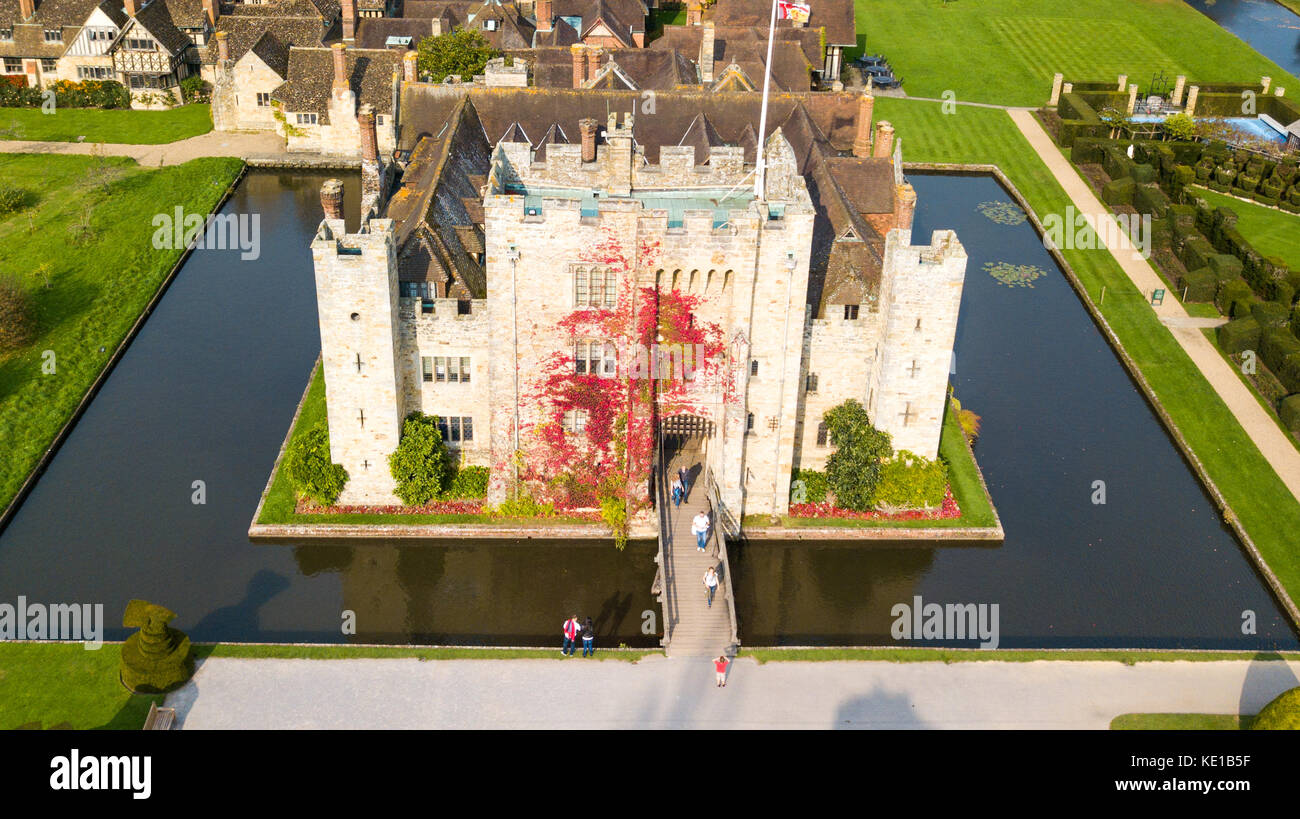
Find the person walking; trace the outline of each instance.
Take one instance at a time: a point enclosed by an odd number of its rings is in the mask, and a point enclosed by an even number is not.
[[[584,621],[582,629],[583,651],[583,657],[594,656],[594,629],[591,618],[587,617]]]
[[[706,552],[707,537],[710,523],[708,514],[702,510],[692,520],[691,532],[696,536],[698,552]]]
[[[706,571],[703,578],[703,583],[706,588],[706,596],[707,606],[711,609],[712,600],[719,584],[719,577],[714,567],[710,566]]]
[[[728,662],[725,655],[721,655],[714,660],[716,679],[716,687],[725,687],[726,683],[726,674]]]
[[[565,621],[562,628],[564,640],[562,650],[562,655],[568,656],[572,656],[576,649],[576,640],[581,629],[576,613],[575,615]]]
[[[690,486],[690,470],[685,466],[679,467],[678,477],[683,489],[683,499],[688,499]]]
[[[680,507],[684,494],[684,488],[679,478],[674,478],[671,485],[671,494],[675,507]]]

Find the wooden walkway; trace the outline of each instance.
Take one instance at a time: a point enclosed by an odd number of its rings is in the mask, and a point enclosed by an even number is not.
[[[728,597],[731,592],[730,573],[721,544],[722,535],[708,498],[706,471],[695,453],[689,451],[673,458],[664,470],[658,486],[662,564],[661,597],[665,619],[665,651],[668,657],[715,657],[721,654],[733,655],[735,646],[731,606]],[[668,483],[683,464],[692,470],[692,484],[686,500],[675,507],[668,490]],[[715,524],[710,531],[708,549],[702,553],[698,550],[695,536],[691,532],[692,518],[701,511],[709,512]],[[718,571],[720,582],[711,607],[707,605],[703,576],[710,565]]]

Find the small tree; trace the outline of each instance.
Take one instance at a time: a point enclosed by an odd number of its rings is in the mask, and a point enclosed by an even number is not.
[[[1193,118],[1184,113],[1168,116],[1163,123],[1163,130],[1168,139],[1176,141],[1188,141],[1194,139],[1196,135],[1197,127]]]
[[[25,287],[17,280],[8,276],[0,276],[0,352],[6,352],[26,345],[34,338],[36,329],[35,314],[33,299]]]
[[[406,505],[417,506],[424,505],[441,493],[450,471],[447,454],[438,426],[438,417],[416,412],[408,415],[403,424],[401,439],[397,448],[389,457],[390,472],[396,483],[395,493]]]
[[[417,62],[419,73],[435,82],[442,82],[450,76],[458,76],[465,81],[472,81],[474,75],[484,72],[488,60],[500,55],[477,30],[465,29],[460,26],[450,33],[423,38],[419,43]]]
[[[332,462],[331,457],[328,430],[324,424],[318,424],[291,443],[286,455],[286,467],[290,479],[298,494],[319,505],[328,506],[334,504],[347,482],[348,474],[343,466]]]
[[[130,601],[124,614],[123,625],[128,628],[140,628],[138,632],[130,636],[122,646],[120,672],[122,683],[134,693],[162,693],[182,684],[192,676],[193,671],[190,653],[190,639],[182,632],[168,624],[177,615],[164,607],[138,599]]]
[[[880,478],[881,462],[892,455],[893,451],[889,434],[876,429],[871,423],[866,410],[860,402],[851,399],[827,411],[824,417],[831,443],[837,448],[827,461],[826,473],[831,489],[835,492],[837,506],[865,512],[872,507],[875,490]]]

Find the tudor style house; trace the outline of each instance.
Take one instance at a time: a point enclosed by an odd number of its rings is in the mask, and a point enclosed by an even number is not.
[[[690,304],[689,326],[718,328],[723,350],[682,396],[656,399],[654,426],[698,435],[707,471],[728,507],[742,514],[786,511],[792,468],[820,468],[831,451],[822,415],[847,399],[858,399],[899,448],[932,458],[937,454],[967,255],[953,232],[941,230],[913,245],[914,199],[889,122],[872,126],[873,97],[847,94],[784,94],[771,100],[766,133],[759,135],[759,94],[663,92],[652,115],[634,116],[641,96],[633,91],[468,89],[403,81],[400,96],[401,187],[390,195],[368,112],[360,114],[363,163],[362,228],[346,232],[337,181],[321,192],[326,216],[312,242],[332,456],[350,475],[342,504],[397,504],[386,458],[397,446],[402,420],[412,410],[438,416],[447,445],[467,463],[490,466],[489,503],[506,498],[517,456],[541,438],[580,443],[588,433],[585,410],[562,411],[537,387],[560,368],[588,374],[611,371],[613,339],[575,337],[574,320],[588,310],[618,311],[631,294],[649,293],[656,315],[663,305]],[[766,184],[754,189],[759,144],[767,156]]]

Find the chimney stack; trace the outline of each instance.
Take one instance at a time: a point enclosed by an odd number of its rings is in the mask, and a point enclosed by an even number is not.
[[[570,48],[572,59],[573,88],[582,88],[585,80],[585,55],[586,47],[581,44],[572,44]]]
[[[35,13],[35,0],[19,0],[20,14],[20,21],[24,21],[31,18]]]
[[[344,186],[342,181],[336,178],[332,178],[323,183],[320,194],[321,202],[324,212],[324,219],[331,220],[338,220],[343,219]]]
[[[349,90],[350,86],[347,80],[346,67],[346,46],[342,43],[336,43],[332,46],[333,66],[333,79],[332,88],[334,92]]]
[[[378,157],[376,128],[374,108],[369,104],[363,104],[360,108],[357,117],[360,131],[362,159],[363,163],[376,163]]]
[[[874,98],[870,93],[864,92],[859,98],[855,139],[852,151],[854,157],[867,158],[871,156],[871,135],[874,105]]]
[[[713,83],[714,76],[715,29],[713,21],[703,23],[699,61],[699,67],[702,81],[706,83]]]
[[[579,126],[581,137],[581,158],[584,163],[594,162],[596,158],[596,142],[598,121],[592,118],[584,118],[579,121]]]
[[[887,121],[882,121],[877,125],[873,156],[877,158],[889,158],[892,154],[894,131],[892,124]]]
[[[140,9],[140,5],[138,0],[124,0],[124,12],[130,17],[134,17]],[[30,0],[33,4],[34,8],[34,0]]]
[[[917,198],[914,190],[910,183],[906,182],[896,188],[895,203],[895,228],[910,231],[912,227]]]
[[[589,81],[594,78],[599,67],[599,62],[604,50],[599,46],[589,46],[587,50],[586,60],[585,81]]]
[[[229,54],[228,33],[224,31],[219,31],[214,34],[214,39],[216,40],[218,56],[218,62],[223,63],[228,62],[230,58]]]
[[[414,51],[408,51],[403,57],[403,66],[404,78],[406,82],[414,83],[418,81],[418,54]]]
[[[341,11],[342,33],[343,39],[347,41],[354,41],[357,22],[357,15],[356,0],[341,0]]]
[[[219,0],[202,0],[202,6],[210,25],[215,28],[220,15]]]
[[[535,9],[536,29],[538,32],[547,33],[553,31],[553,21],[552,0],[537,0]]]

